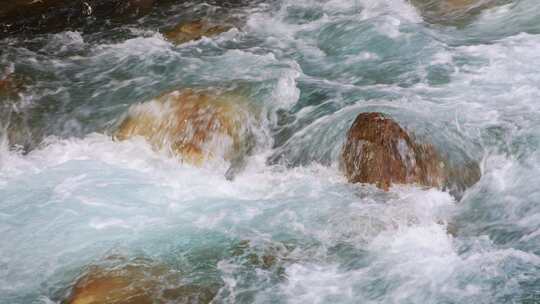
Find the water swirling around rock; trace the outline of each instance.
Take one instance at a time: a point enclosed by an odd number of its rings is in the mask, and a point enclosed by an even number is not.
[[[73,287],[92,265],[106,264],[109,256],[121,256],[130,263],[142,259],[180,276],[170,280],[183,291],[195,286],[211,291],[214,303],[534,303],[540,299],[540,229],[538,179],[540,168],[540,127],[538,47],[540,43],[539,2],[531,0],[503,1],[460,12],[458,20],[447,22],[453,14],[437,15],[440,9],[400,0],[275,0],[222,4],[218,1],[165,1],[141,15],[100,23],[93,16],[46,31],[11,32],[0,40],[0,133],[2,140],[0,160],[0,303],[59,303],[69,298]],[[246,157],[244,167],[233,181],[227,181],[219,164],[199,167],[176,160],[138,136],[121,142],[112,138],[128,109],[180,88],[211,88],[240,94],[260,111],[260,144]],[[479,163],[481,179],[458,200],[443,190],[395,184],[387,193],[370,185],[348,184],[338,164],[349,127],[360,112],[383,112],[415,135],[418,140],[431,143],[451,164]],[[182,23],[200,19],[233,25],[229,31],[175,45],[162,34]],[[158,294],[165,291],[152,284]]]

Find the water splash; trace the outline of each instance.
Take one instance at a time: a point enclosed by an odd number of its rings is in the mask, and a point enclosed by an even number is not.
[[[30,78],[19,101],[14,103],[29,119],[22,122],[40,140],[24,153],[3,141],[0,164],[0,303],[59,302],[84,267],[116,253],[130,257],[144,256],[185,274],[191,280],[216,283],[221,287],[214,301],[236,303],[352,303],[360,301],[368,303],[494,303],[538,301],[540,226],[537,204],[539,125],[537,102],[539,97],[537,60],[538,32],[536,1],[518,1],[486,9],[460,27],[426,23],[417,9],[403,1],[302,1],[265,2],[225,9],[206,4],[172,6],[170,10],[155,11],[138,22],[95,31],[90,23],[75,32],[39,35],[29,38],[15,36],[2,40],[1,66],[12,66],[12,72]],[[219,164],[195,168],[151,148],[142,138],[117,143],[109,137],[130,105],[147,101],[165,92],[188,87],[219,88],[238,91],[264,111],[263,134],[272,142],[249,157],[244,168],[231,183],[224,178]],[[347,129],[359,112],[382,110],[420,138],[432,143],[455,163],[479,162],[483,178],[458,201],[440,190],[402,186],[384,193],[369,185],[347,185],[337,163]],[[159,33],[182,20],[213,13],[212,18],[229,13],[235,17],[237,30],[175,47]]]

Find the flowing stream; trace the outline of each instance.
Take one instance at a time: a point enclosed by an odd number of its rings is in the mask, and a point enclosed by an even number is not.
[[[212,303],[540,303],[540,1],[514,0],[488,7],[453,25],[425,21],[420,9],[403,0],[271,0],[228,5],[191,1],[157,7],[146,16],[121,24],[93,21],[62,32],[12,35],[0,40],[0,68],[19,77],[24,86],[13,96],[0,96],[0,303],[61,303],[81,271],[111,255],[148,258],[182,273],[186,280],[219,287]],[[213,161],[200,168],[179,162],[165,153],[153,150],[141,137],[119,142],[111,136],[129,107],[177,88],[220,88],[240,92],[263,112],[261,141],[232,182],[223,177],[228,164]],[[458,197],[440,190],[409,186],[393,186],[388,193],[368,185],[349,184],[340,169],[339,156],[348,128],[358,113],[369,111],[385,112],[417,136],[430,142],[453,161],[473,160],[481,166],[481,180]],[[161,33],[182,21],[202,18],[234,20],[235,28],[214,37],[174,46]],[[253,262],[253,256],[271,256],[268,266]]]

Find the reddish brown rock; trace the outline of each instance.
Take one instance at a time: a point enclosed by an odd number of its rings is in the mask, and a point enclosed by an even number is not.
[[[178,156],[185,162],[199,166],[208,160],[217,158],[232,162],[250,151],[253,144],[252,127],[255,123],[256,117],[251,110],[245,98],[237,95],[212,91],[198,91],[187,89],[165,94],[151,101],[137,105],[131,107],[127,116],[120,125],[115,135],[116,139],[123,140],[136,136],[142,136],[157,150],[167,150]]]
[[[347,135],[347,139],[342,151],[342,166],[349,181],[353,183],[368,183],[373,184],[382,189],[387,190],[393,184],[416,184],[434,187],[442,187],[444,182],[444,164],[439,158],[434,148],[429,145],[418,144],[393,120],[380,113],[361,113],[353,123]]]
[[[202,20],[198,20],[187,23],[183,23],[168,31],[163,34],[166,39],[176,44],[180,44],[192,41],[201,39],[203,37],[212,37],[218,35],[231,29],[233,27],[226,25],[222,25],[212,24],[208,22]]]
[[[121,263],[107,267],[101,266],[91,266],[77,281],[73,286],[65,304],[141,304],[164,303],[210,303],[217,293],[218,288],[203,287],[184,282],[178,272],[169,269],[163,265],[157,265],[145,259],[138,259],[130,261],[115,258]]]
[[[365,183],[374,184],[381,189],[388,190],[392,184],[414,184],[439,188],[446,190],[459,199],[464,191],[476,183],[482,177],[478,164],[473,161],[465,161],[461,164],[453,164],[441,156],[431,144],[420,144],[393,120],[381,113],[361,113],[357,117],[347,134],[347,138],[342,150],[341,159],[341,166],[350,182],[355,183]]]

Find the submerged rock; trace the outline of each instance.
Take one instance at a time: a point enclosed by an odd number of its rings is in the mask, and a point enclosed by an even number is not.
[[[166,150],[180,157],[183,161],[195,165],[200,166],[208,160],[216,158],[231,162],[232,166],[241,166],[243,158],[250,153],[255,144],[254,135],[254,129],[256,125],[256,117],[246,101],[242,96],[214,91],[198,91],[187,89],[165,94],[151,101],[133,106],[129,109],[127,116],[122,122],[115,134],[116,139],[123,140],[136,136],[142,136],[157,150]]]
[[[392,184],[414,184],[447,189],[457,194],[478,181],[480,177],[480,170],[476,164],[472,163],[463,168],[452,167],[443,159],[432,145],[418,143],[402,128],[395,121],[381,113],[360,113],[348,132],[341,156],[341,164],[347,178],[351,183],[367,183],[374,184],[381,189],[388,190]]]
[[[442,0],[438,1],[430,0],[409,0],[414,6],[418,8],[421,14],[427,22],[458,26],[466,24],[473,18],[485,9],[508,2],[505,0]]]
[[[65,304],[129,304],[174,303],[210,303],[217,293],[219,287],[204,287],[185,282],[179,273],[170,269],[163,265],[154,263],[145,259],[137,259],[130,261],[115,257],[112,262],[110,266],[91,266],[76,282],[73,286]]]
[[[24,84],[27,80],[15,74],[8,70],[3,74],[5,75],[0,75],[0,101],[8,99],[12,100],[19,99],[19,95],[24,88]]]
[[[279,281],[286,280],[286,265],[292,263],[299,261],[293,257],[294,245],[285,243],[277,242],[265,243],[256,245],[247,240],[243,240],[233,245],[230,251],[230,262],[236,266],[238,270],[245,272],[253,271],[260,273],[265,272],[266,276]]]
[[[30,87],[35,84],[35,80],[29,74],[20,72],[15,70],[14,66],[10,65],[4,67],[2,72],[0,74],[0,91],[1,97],[12,97],[12,99],[20,100],[23,93],[27,92]]]
[[[281,243],[274,243],[266,246],[261,250],[252,245],[249,240],[242,240],[232,248],[231,253],[234,258],[239,258],[238,264],[240,264],[265,270],[270,270],[274,268],[280,273],[284,271],[283,266],[283,262],[291,259],[287,256],[291,253],[292,249]]]
[[[218,35],[231,29],[233,27],[226,25],[218,25],[212,24],[205,21],[200,20],[191,22],[179,24],[179,25],[163,34],[166,39],[176,44],[180,44],[192,41],[201,39],[203,37],[212,37]]]
[[[31,127],[33,117],[31,111],[25,108],[23,97],[28,85],[29,79],[8,70],[0,79],[0,143],[5,144],[11,149],[19,150],[25,152],[36,146],[41,139],[41,130],[33,130]]]

